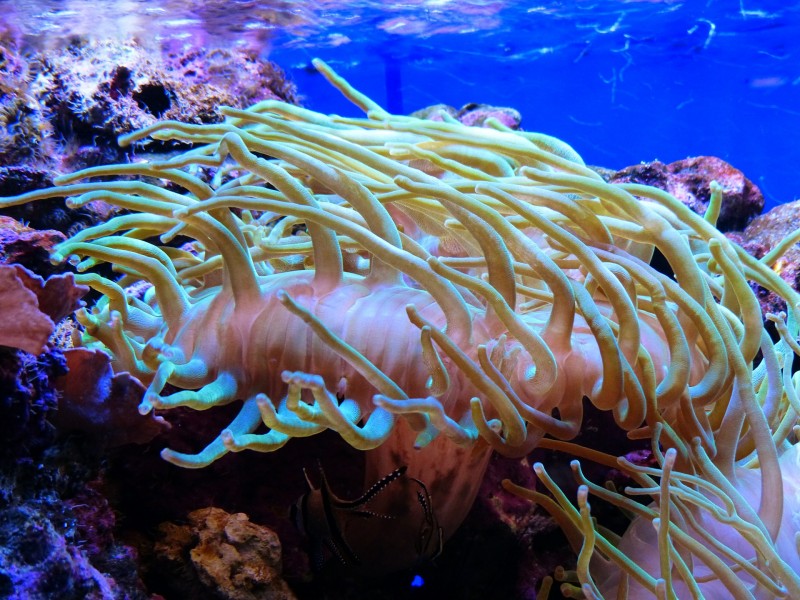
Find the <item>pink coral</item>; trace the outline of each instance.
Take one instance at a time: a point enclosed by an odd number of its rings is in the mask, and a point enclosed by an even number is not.
[[[19,265],[0,265],[0,344],[21,349],[32,354],[40,354],[54,330],[55,323],[76,309],[80,298],[88,291],[87,287],[74,284],[72,274],[51,277],[46,281]]]

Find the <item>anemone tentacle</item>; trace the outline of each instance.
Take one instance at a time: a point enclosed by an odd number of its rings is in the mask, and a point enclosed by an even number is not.
[[[316,60],[322,75],[366,113],[366,118],[341,118],[271,101],[243,110],[223,107],[224,123],[206,126],[164,121],[120,138],[121,146],[157,139],[191,144],[193,148],[168,160],[92,168],[58,178],[56,187],[0,200],[0,208],[63,195],[74,208],[98,199],[131,212],[85,230],[55,248],[54,260],[78,260],[79,278],[104,296],[78,315],[85,343],[111,352],[115,370],[128,370],[146,386],[140,412],[242,403],[237,417],[197,454],[163,450],[163,458],[185,468],[200,468],[233,451],[274,452],[290,441],[332,429],[351,445],[368,453],[365,480],[371,483],[407,464],[407,476],[431,491],[424,523],[408,523],[408,547],[382,546],[381,527],[346,542],[385,570],[407,566],[420,558],[417,535],[437,523],[446,539],[465,518],[492,450],[522,456],[539,444],[625,471],[637,484],[624,493],[603,488],[573,467],[579,490],[575,505],[538,464],[535,469],[550,493],[518,491],[551,511],[576,548],[577,565],[566,591],[592,598],[728,594],[733,597],[800,598],[800,576],[791,512],[796,510],[798,378],[792,372],[800,318],[800,296],[769,267],[797,238],[796,234],[759,262],[714,228],[722,192],[714,185],[707,215],[697,215],[667,193],[642,185],[607,183],[566,144],[547,135],[511,131],[495,123],[485,129],[392,115]],[[657,467],[646,468],[568,443],[581,430],[584,398],[608,412],[630,438],[649,438]],[[627,533],[617,540],[592,520],[592,497],[612,502],[635,516]],[[786,300],[788,316],[772,315],[780,339],[770,340],[749,283],[755,282]],[[382,497],[416,506],[419,488],[394,484]],[[117,281],[86,271],[107,262],[124,275]],[[668,260],[674,279],[650,266],[657,250]],[[215,174],[209,183],[197,176],[197,167],[211,167]],[[140,177],[141,181],[91,181],[101,177]],[[653,498],[650,506],[633,501],[633,495]],[[175,249],[178,234],[193,241]]]

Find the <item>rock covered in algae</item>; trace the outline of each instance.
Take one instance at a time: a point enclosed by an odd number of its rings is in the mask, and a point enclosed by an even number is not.
[[[776,207],[764,214],[756,217],[743,231],[732,236],[736,242],[740,244],[752,255],[759,259],[763,257],[793,231],[800,229],[800,199]],[[773,268],[784,280],[796,290],[800,290],[800,250],[795,243],[774,263]],[[760,286],[756,286],[756,292],[762,307],[762,312],[776,313],[786,310],[785,301]]]
[[[211,507],[190,512],[187,525],[164,523],[159,528],[162,537],[154,549],[164,569],[175,570],[173,586],[187,597],[206,597],[210,595],[228,600],[290,600],[296,598],[281,576],[281,545],[277,535],[271,529],[252,523],[244,513],[230,514],[221,509]],[[189,574],[184,567],[187,556],[195,571]]]
[[[107,499],[102,478],[98,476],[98,451],[73,439],[65,443],[51,443],[47,448],[27,446],[35,440],[31,435],[24,443],[13,444],[6,438],[0,440],[0,598],[14,600],[52,599],[67,600],[146,600],[151,597],[144,589],[138,576],[136,551],[114,537],[116,516]]]
[[[30,227],[10,217],[0,215],[0,263],[7,265],[17,264],[41,274],[48,275],[62,269],[64,266],[56,266],[51,263],[49,258],[55,246],[66,239],[65,235],[55,230],[38,230]]]
[[[485,126],[487,119],[493,119],[505,126],[515,130],[519,129],[523,117],[516,109],[509,107],[500,107],[477,103],[468,103],[459,109],[445,104],[438,104],[423,108],[414,112],[411,116],[434,121],[442,121],[445,114],[468,126]]]
[[[3,39],[0,31],[0,189],[3,195],[10,195],[51,184],[48,180],[38,185],[25,179],[50,179],[53,173],[126,161],[126,152],[117,145],[117,136],[151,124],[161,119],[177,119],[190,123],[211,123],[223,120],[217,109],[223,105],[242,108],[266,99],[278,99],[294,103],[298,101],[294,86],[276,64],[261,59],[249,49],[208,49],[192,48],[160,54],[135,41],[89,40],[76,35],[59,46],[24,55],[17,51],[13,40]]]
[[[666,191],[698,213],[703,214],[708,206],[711,193],[710,185],[713,180],[721,185],[723,193],[721,208],[717,226],[722,231],[740,230],[764,209],[764,198],[759,188],[740,171],[720,158],[709,156],[692,157],[666,164],[656,161],[629,166],[613,174],[608,181],[612,183],[636,183],[650,185]]]

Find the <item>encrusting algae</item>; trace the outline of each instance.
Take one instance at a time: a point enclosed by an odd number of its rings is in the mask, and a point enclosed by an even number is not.
[[[534,469],[550,495],[507,486],[539,503],[556,518],[578,553],[577,570],[564,576],[562,591],[587,598],[800,598],[798,531],[797,379],[790,370],[797,347],[798,295],[769,268],[797,236],[758,261],[714,228],[720,200],[719,188],[703,218],[666,193],[644,185],[607,183],[564,143],[546,135],[512,131],[493,121],[492,128],[467,127],[442,114],[442,122],[390,115],[316,60],[327,79],[367,114],[367,118],[332,117],[273,100],[243,110],[223,108],[225,123],[205,126],[163,121],[119,139],[124,146],[150,139],[189,143],[193,148],[168,160],[92,168],[59,178],[56,187],[1,200],[0,208],[63,195],[74,208],[98,199],[131,212],[77,233],[58,247],[55,259],[76,261],[78,281],[103,294],[95,306],[79,313],[85,344],[111,353],[115,371],[128,371],[148,386],[138,410],[144,414],[184,405],[197,410],[240,401],[242,409],[229,426],[196,455],[164,449],[163,458],[182,467],[201,468],[231,451],[274,452],[290,440],[332,429],[355,448],[367,451],[367,484],[405,466],[407,477],[397,478],[375,497],[375,511],[397,516],[342,532],[363,570],[378,573],[404,567],[438,552],[437,526],[445,540],[453,534],[472,504],[492,450],[520,457],[538,446],[559,449],[627,472],[639,486],[621,493],[588,481],[574,462],[579,489],[576,507],[537,463]],[[570,442],[582,427],[584,396],[635,439],[650,439],[658,467],[642,467]],[[624,536],[616,537],[591,518],[590,496],[609,501],[635,517]],[[780,336],[771,340],[749,281],[784,298],[788,314],[769,315]],[[88,270],[106,262],[123,274],[117,282]],[[674,278],[649,265],[656,251],[666,259]],[[421,510],[418,483],[424,482],[432,506]],[[200,177],[205,167],[217,170],[210,185]],[[171,246],[177,235],[193,239],[191,246]],[[128,286],[145,281],[150,286],[138,296]]]

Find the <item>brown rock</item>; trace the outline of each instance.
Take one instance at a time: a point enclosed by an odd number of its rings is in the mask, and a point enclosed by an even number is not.
[[[20,265],[0,265],[0,345],[17,348],[36,355],[44,351],[48,340],[54,329],[55,323],[78,308],[80,298],[87,292],[88,287],[74,284],[74,277],[71,273],[50,277],[47,281]]]
[[[64,168],[70,170],[122,160],[126,154],[116,144],[117,136],[150,125],[160,119],[176,119],[189,123],[220,122],[218,107],[224,105],[242,108],[263,99],[284,99],[296,102],[296,91],[278,66],[242,49],[194,50],[163,55],[152,53],[146,45],[135,41],[98,40],[74,36],[66,47],[52,50],[42,59],[46,66],[32,82],[29,92],[44,109],[44,114],[57,133],[83,149],[66,156]]]
[[[64,351],[69,371],[55,382],[60,393],[59,409],[51,420],[60,431],[81,431],[95,437],[102,438],[110,447],[128,444],[145,444],[170,427],[163,418],[150,413],[143,416],[136,410],[146,389],[137,379],[126,372],[114,374],[109,356],[102,351],[83,348],[71,348]]]
[[[40,274],[48,275],[56,271],[48,259],[54,247],[66,239],[62,233],[54,230],[41,231],[30,227],[8,216],[0,215],[0,263],[7,264],[19,264]]]
[[[800,228],[800,199],[774,208],[768,212],[755,218],[743,232],[730,237],[740,244],[751,254],[757,258],[761,258],[784,239],[789,234]],[[800,249],[796,243],[784,253],[772,266],[775,271],[796,290],[800,290]],[[761,303],[763,312],[777,313],[785,310],[785,302],[773,294],[758,286],[756,292]]]
[[[491,118],[514,130],[519,129],[522,118],[519,112],[515,109],[507,107],[499,107],[483,104],[478,104],[472,103],[464,106],[459,110],[455,117],[462,123],[468,126],[485,126],[486,121]]]
[[[17,277],[22,281],[24,285],[36,295],[39,310],[48,316],[55,323],[60,321],[83,305],[81,298],[89,292],[88,286],[76,284],[73,273],[66,273],[58,275],[53,275],[45,279],[23,267],[19,265],[13,265],[16,270]]]
[[[231,514],[217,508],[204,508],[188,514],[189,525],[162,524],[159,528],[163,537],[155,549],[162,559],[172,563],[174,569],[186,576],[185,568],[181,569],[187,553],[199,581],[208,592],[227,600],[290,600],[296,597],[281,576],[281,545],[276,533],[267,528],[250,522],[244,513]],[[197,587],[186,581],[183,588],[188,590]]]
[[[612,183],[639,183],[653,186],[668,192],[699,214],[703,214],[707,208],[711,193],[710,185],[713,180],[721,185],[723,190],[722,204],[717,226],[722,231],[741,230],[757,215],[763,210],[764,198],[758,187],[745,177],[743,173],[726,162],[716,157],[702,156],[685,159],[668,164],[657,161],[630,166],[615,173],[608,180]]]
[[[439,104],[426,107],[414,112],[411,116],[434,121],[444,121],[443,112],[466,125],[481,127],[485,126],[487,119],[491,118],[512,129],[519,129],[522,118],[518,110],[508,107],[498,107],[490,105],[475,103],[469,103],[459,109],[443,104]]]
[[[25,284],[20,273],[23,269],[19,267],[0,265],[0,345],[16,348],[35,355],[40,354],[45,348],[48,339],[54,328],[54,322],[39,309],[37,297]]]

